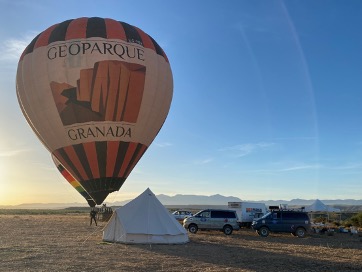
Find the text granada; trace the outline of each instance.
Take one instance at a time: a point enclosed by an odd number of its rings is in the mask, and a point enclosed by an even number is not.
[[[131,129],[129,126],[128,128],[121,126],[96,126],[94,127],[81,128],[69,129],[68,132],[68,137],[72,140],[79,140],[91,138],[107,137],[122,138],[131,137]]]

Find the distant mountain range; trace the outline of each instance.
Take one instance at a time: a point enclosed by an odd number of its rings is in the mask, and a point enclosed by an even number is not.
[[[228,202],[241,202],[241,198],[230,196],[223,196],[219,194],[209,196],[197,195],[183,195],[179,194],[174,196],[170,196],[162,194],[156,196],[164,206],[184,206],[199,205],[227,206]],[[0,206],[1,209],[61,209],[71,207],[87,207],[87,203],[28,203],[26,204],[8,206]],[[286,204],[289,206],[306,206],[312,204],[316,199],[293,199],[291,200],[271,200],[249,201],[246,202],[259,202],[264,203],[268,206],[278,206],[281,204]],[[321,200],[324,204],[334,206],[362,206],[362,200],[347,199]],[[107,202],[107,206],[122,206],[132,200],[128,200],[124,201],[111,203]]]

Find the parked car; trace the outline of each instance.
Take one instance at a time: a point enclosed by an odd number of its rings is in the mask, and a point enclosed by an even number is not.
[[[310,230],[311,225],[309,217],[307,213],[302,211],[288,210],[273,210],[259,219],[253,221],[251,226],[259,235],[263,237],[267,237],[270,232],[288,232],[295,236],[301,237],[305,237]]]
[[[208,210],[203,210],[190,217],[184,219],[183,224],[184,228],[188,229],[188,231],[195,234],[199,230],[219,230],[223,231],[227,235],[232,234],[233,230],[239,230],[240,228],[237,218],[237,213],[233,210],[226,210],[210,209],[206,209]]]
[[[177,210],[179,211],[175,211],[172,213],[177,220],[181,221],[188,217],[193,215],[192,212],[184,210]]]

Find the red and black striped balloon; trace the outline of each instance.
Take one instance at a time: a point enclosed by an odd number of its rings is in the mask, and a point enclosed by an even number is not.
[[[168,58],[162,49],[154,39],[137,27],[116,20],[95,17],[68,20],[50,27],[34,38],[20,57],[17,75],[17,95],[23,114],[36,135],[50,152],[81,185],[97,204],[101,204],[110,192],[119,190],[160,130],[168,114],[172,98],[173,88],[172,74]]]

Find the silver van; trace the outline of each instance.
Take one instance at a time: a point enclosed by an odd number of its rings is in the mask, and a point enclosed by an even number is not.
[[[232,210],[206,209],[208,210],[203,210],[190,217],[184,219],[183,224],[184,228],[188,229],[188,231],[195,234],[199,230],[219,230],[223,231],[226,235],[230,235],[234,230],[238,230],[240,229],[236,212]]]

